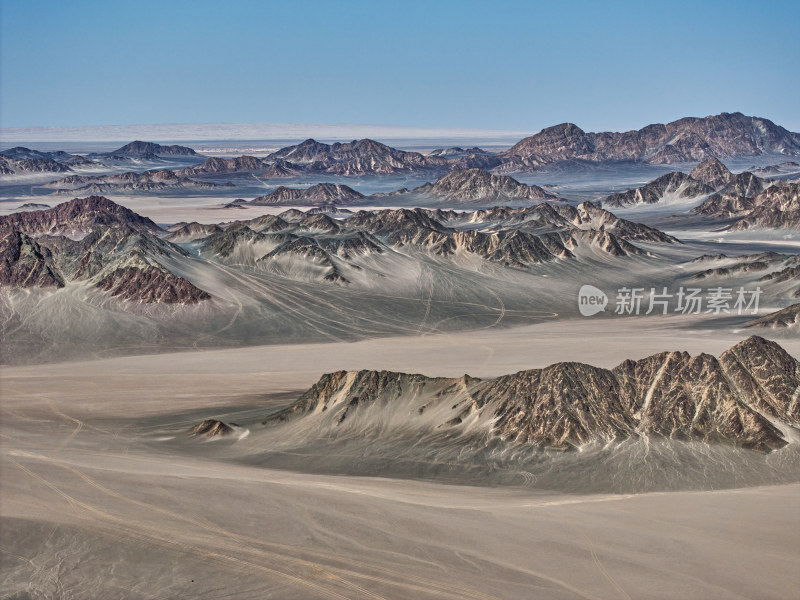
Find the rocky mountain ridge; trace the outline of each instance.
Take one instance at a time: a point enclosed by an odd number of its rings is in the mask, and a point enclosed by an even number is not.
[[[607,443],[642,437],[732,445],[767,453],[783,447],[791,440],[782,429],[800,427],[800,403],[796,400],[800,382],[800,363],[775,343],[753,335],[716,358],[705,353],[694,357],[685,352],[664,352],[638,360],[628,360],[610,370],[579,363],[562,363],[487,380],[466,376],[452,379],[383,371],[341,371],[322,376],[320,380],[288,408],[265,421],[268,425],[295,422],[320,436],[370,435],[373,427],[384,435],[417,428],[434,430],[443,436],[477,435],[506,444],[523,444],[547,449],[570,450],[592,443]]]
[[[117,149],[107,154],[114,156],[132,157],[155,156],[198,156],[197,152],[193,149],[189,147],[177,145],[163,145],[152,142],[147,142],[136,140]]]
[[[222,184],[206,181],[195,180],[168,169],[160,169],[141,172],[127,172],[118,174],[102,175],[72,175],[49,183],[44,187],[53,188],[58,193],[87,193],[93,195],[101,195],[105,193],[118,192],[143,191],[147,192],[182,189],[211,189],[219,187],[234,187],[231,183]]]
[[[621,207],[639,204],[655,204],[659,202],[667,202],[670,197],[678,200],[694,198],[712,193],[714,189],[708,185],[695,179],[691,176],[681,172],[669,172],[643,186],[608,196],[603,202],[603,205],[611,207]]]
[[[280,186],[268,194],[254,199],[246,203],[252,205],[337,205],[364,199],[364,195],[346,185],[330,183],[319,183],[306,188],[291,188]]]
[[[529,171],[554,162],[575,159],[594,161],[616,161],[623,160],[642,161],[652,164],[666,164],[692,162],[705,159],[771,153],[777,153],[793,156],[800,155],[800,134],[790,132],[766,119],[746,116],[740,113],[722,113],[704,118],[688,117],[665,124],[653,124],[636,131],[588,133],[571,123],[565,123],[544,129],[539,133],[524,139],[502,154],[504,172]]]
[[[800,229],[800,206],[798,199],[799,183],[765,180],[748,171],[734,174],[715,158],[703,160],[689,175],[678,171],[665,174],[643,186],[608,196],[603,201],[603,205],[609,207],[622,207],[640,204],[661,204],[668,206],[681,202],[688,203],[696,201],[691,213],[715,219],[736,220],[727,226],[727,230],[738,231],[753,228],[790,229]]]
[[[191,304],[209,299],[210,295],[164,265],[186,256],[185,251],[160,237],[163,230],[150,220],[103,197],[75,198],[48,210],[13,213],[0,218],[0,285],[27,288],[63,287],[70,282],[85,281],[117,298],[144,303]]]
[[[411,193],[427,195],[443,200],[459,202],[500,202],[510,200],[534,200],[555,199],[556,197],[538,186],[524,184],[509,176],[493,174],[481,168],[470,168],[453,170],[437,179],[434,183],[424,185],[414,189]]]

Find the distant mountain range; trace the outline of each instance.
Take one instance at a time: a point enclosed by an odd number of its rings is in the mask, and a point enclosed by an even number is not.
[[[57,193],[68,194],[83,193],[97,195],[113,192],[143,191],[147,192],[180,189],[211,189],[219,187],[233,187],[230,183],[221,184],[208,181],[203,181],[192,179],[184,175],[179,175],[173,170],[164,169],[159,170],[140,172],[127,172],[118,174],[102,175],[71,175],[46,184],[45,187],[56,189]]]
[[[520,141],[507,151],[495,154],[475,147],[466,149],[458,147],[437,149],[427,154],[399,150],[370,139],[328,144],[311,139],[281,149],[262,158],[244,156],[230,159],[212,158],[179,174],[188,176],[221,173],[260,173],[267,177],[295,177],[301,174],[348,176],[377,175],[430,171],[442,173],[452,170],[479,168],[501,174],[532,171],[553,163],[627,161],[655,164],[691,163],[712,157],[723,158],[772,154],[800,156],[800,134],[790,132],[766,119],[735,113],[724,113],[703,118],[684,118],[670,123],[649,125],[637,131],[589,133],[570,123],[553,126]],[[0,174],[36,172],[69,172],[71,160],[77,167],[85,161],[98,162],[120,160],[154,161],[160,158],[200,158],[193,149],[183,146],[165,146],[149,142],[135,141],[109,153],[77,157],[63,153],[41,153],[24,148],[14,148],[0,153]]]
[[[800,155],[800,134],[790,132],[766,119],[746,116],[740,113],[723,113],[703,118],[684,118],[664,125],[660,124],[649,125],[639,130],[620,133],[615,132],[587,133],[574,124],[567,123],[547,128],[537,134],[524,139],[502,154],[503,163],[500,168],[504,171],[513,172],[533,170],[549,163],[573,159],[593,161],[641,161],[653,164],[667,164],[693,162],[712,157],[720,158],[740,156],[754,156],[771,153],[795,156]]]
[[[538,186],[523,184],[509,176],[496,175],[478,168],[451,171],[441,176],[433,183],[427,183],[411,190],[404,188],[399,190],[366,196],[344,184],[318,183],[306,188],[281,186],[269,193],[249,201],[234,201],[239,205],[288,205],[311,206],[359,204],[366,202],[385,203],[395,200],[413,204],[470,204],[480,206],[490,206],[506,203],[529,204],[547,200],[561,200]]]
[[[577,207],[545,204],[521,209],[499,208],[471,213],[399,209],[350,213],[336,221],[323,212],[307,214],[295,210],[222,225],[181,224],[166,231],[147,219],[101,196],[74,199],[47,210],[23,211],[0,217],[0,284],[19,288],[62,287],[73,281],[88,281],[115,297],[147,303],[197,303],[211,296],[181,275],[188,253],[174,243],[198,243],[200,255],[215,262],[251,265],[266,272],[276,270],[320,281],[349,284],[350,273],[361,276],[362,269],[354,259],[362,255],[387,253],[405,246],[449,260],[465,252],[485,261],[523,270],[531,265],[562,259],[574,259],[577,252],[594,252],[610,256],[631,256],[647,254],[635,242],[672,243],[676,240],[654,229],[622,219],[588,202]],[[479,224],[490,226],[491,231],[479,231]],[[311,188],[300,193],[317,193]]]
[[[76,169],[90,168],[95,169],[117,164],[121,161],[133,160],[138,162],[147,161],[158,162],[161,157],[195,157],[199,156],[193,149],[179,145],[164,146],[150,142],[134,141],[110,152],[104,153],[93,153],[85,156],[70,154],[62,151],[50,152],[42,152],[20,146],[0,151],[0,175],[35,173],[69,173]]]
[[[675,171],[664,175],[643,186],[608,196],[601,204],[610,208],[661,203],[668,205],[683,201],[694,202],[691,212],[715,219],[734,220],[726,228],[733,231],[753,228],[790,229],[800,229],[800,183],[792,182],[770,181],[759,177],[748,171],[734,174],[716,158],[709,158],[700,163],[690,174]]]

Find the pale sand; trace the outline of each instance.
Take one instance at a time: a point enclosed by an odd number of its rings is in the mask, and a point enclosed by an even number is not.
[[[578,321],[514,329],[333,344],[282,346],[121,358],[90,362],[7,368],[2,370],[2,464],[0,597],[27,590],[34,597],[93,598],[576,598],[599,599],[632,598],[790,598],[800,585],[800,485],[708,492],[683,492],[629,496],[573,496],[519,489],[458,486],[416,481],[304,474],[225,463],[201,453],[179,453],[142,438],[141,419],[171,419],[183,411],[245,407],[268,411],[314,382],[323,372],[341,368],[385,368],[439,375],[496,375],[564,360],[581,360],[604,367],[669,348],[717,354],[751,333],[685,331],[676,322]],[[800,339],[779,340],[793,356],[800,356]]]

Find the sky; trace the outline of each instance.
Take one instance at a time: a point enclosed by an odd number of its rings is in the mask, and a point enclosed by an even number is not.
[[[651,2],[579,1],[518,2],[438,1],[415,2],[195,0],[84,1],[0,0],[0,127],[117,125],[167,123],[348,123],[533,132],[568,120],[588,131],[627,130],[684,117],[737,111],[767,118],[794,131],[800,131],[800,1]]]

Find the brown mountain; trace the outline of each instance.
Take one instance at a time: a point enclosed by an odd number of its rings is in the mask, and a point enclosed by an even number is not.
[[[800,363],[775,343],[753,336],[716,358],[705,353],[694,357],[684,352],[665,352],[635,361],[629,359],[611,371],[579,363],[562,363],[487,380],[465,377],[450,379],[383,371],[341,371],[324,376],[288,408],[266,421],[271,424],[299,420],[318,436],[341,436],[356,432],[362,437],[428,429],[453,437],[480,434],[505,444],[527,444],[550,449],[574,449],[593,442],[605,443],[643,437],[668,440],[698,440],[710,444],[734,445],[769,453],[789,443],[772,419],[795,427],[800,421],[800,407],[796,401],[796,391],[800,386]]]
[[[681,172],[670,172],[656,179],[643,186],[608,196],[603,202],[603,205],[611,207],[620,207],[638,204],[653,204],[663,201],[666,197],[673,196],[679,199],[688,199],[712,193],[713,188]]]
[[[434,156],[424,156],[419,153],[399,150],[369,139],[356,140],[346,143],[325,144],[309,138],[300,144],[283,148],[268,156],[265,160],[271,162],[282,160],[288,161],[296,165],[302,165],[307,172],[326,173],[347,176],[369,174],[388,174],[411,171],[437,169],[447,170],[448,163],[446,159]]]
[[[795,156],[800,154],[800,134],[790,132],[766,119],[746,116],[740,113],[724,113],[702,118],[687,117],[667,124],[650,125],[639,130],[620,133],[615,132],[587,133],[571,122],[544,129],[539,133],[522,140],[500,156],[505,162],[500,168],[506,172],[531,170],[555,162],[573,159],[593,161],[624,160],[644,161],[654,164],[666,164],[697,161],[712,157],[725,157],[779,153]]]
[[[284,204],[319,205],[337,205],[363,199],[364,195],[343,184],[321,183],[305,188],[290,188],[281,186],[269,194],[258,197],[248,203],[252,205],[280,205]]]
[[[442,176],[432,184],[427,184],[411,191],[415,193],[420,193],[442,199],[459,202],[501,202],[505,200],[532,200],[555,199],[553,195],[546,192],[543,188],[533,185],[526,185],[509,176],[491,174],[483,169],[475,168],[460,170],[455,170]]]
[[[184,278],[172,273],[166,265],[186,257],[186,252],[157,235],[164,232],[153,222],[103,197],[76,198],[49,210],[14,213],[0,217],[0,285],[12,288],[37,287],[62,287],[69,281],[90,281],[95,287],[121,299],[145,303],[193,304],[211,297]]]
[[[715,190],[722,188],[730,182],[733,177],[733,173],[720,161],[716,158],[712,157],[706,159],[701,162],[693,169],[689,175],[692,179],[701,182]]]
[[[173,145],[166,146],[151,142],[146,142],[137,140],[121,147],[107,154],[121,157],[164,156],[197,156],[197,153],[191,148],[185,146]]]

